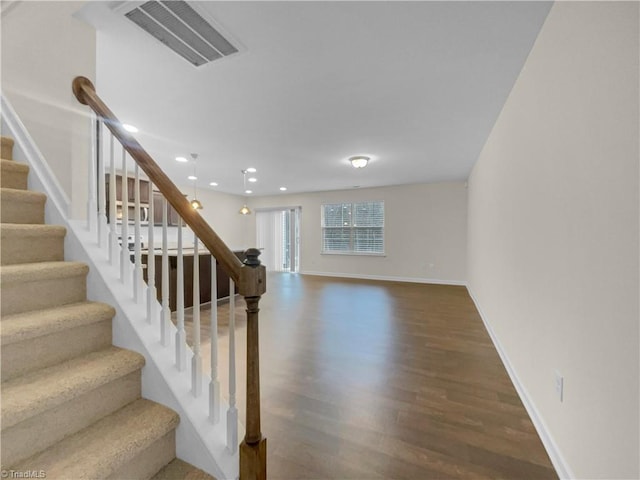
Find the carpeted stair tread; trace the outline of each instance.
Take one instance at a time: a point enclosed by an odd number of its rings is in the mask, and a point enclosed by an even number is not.
[[[2,346],[8,345],[59,332],[80,326],[88,325],[110,319],[115,315],[115,308],[103,303],[88,301],[41,310],[31,311],[2,317],[2,322],[0,340]]]
[[[13,171],[23,173],[28,173],[30,169],[28,165],[24,163],[13,161],[15,160],[2,158],[0,160],[0,168],[3,174],[6,171]]]
[[[4,316],[29,311],[45,309],[61,305],[76,303],[86,301],[86,278],[89,270],[86,264],[79,262],[52,261],[46,262],[6,265],[0,266],[0,291],[1,295],[0,314]]]
[[[9,427],[107,383],[143,367],[145,358],[137,353],[115,347],[110,347],[104,350],[95,352],[43,369],[12,379],[2,384],[2,405],[1,420],[3,429]]]
[[[0,190],[0,221],[7,223],[40,224],[44,224],[44,206],[47,199],[45,194],[22,189],[8,188],[2,187]]]
[[[3,286],[18,283],[66,278],[81,275],[86,275],[90,268],[85,264],[81,262],[61,261],[55,261],[53,262],[42,262],[27,264],[7,265],[0,267],[0,285]]]
[[[0,223],[0,229],[1,235],[3,239],[9,236],[19,235],[23,237],[36,237],[44,235],[51,235],[64,237],[66,234],[66,228],[58,225],[38,224],[26,224],[4,223]]]
[[[175,428],[179,422],[179,417],[175,412],[159,404],[143,399],[139,399],[81,431],[59,442],[48,449],[27,459],[11,467],[17,471],[44,470],[47,474],[47,478],[60,478],[76,480],[106,478],[135,458],[141,452]]]
[[[12,154],[13,150],[14,142],[13,138],[1,136],[0,139],[0,155],[2,159],[12,160],[13,158]]]
[[[0,188],[0,197],[2,202],[14,200],[18,200],[25,203],[45,203],[47,196],[43,193],[27,190],[8,188]]]
[[[214,477],[192,465],[176,458],[156,474],[151,480],[215,480],[215,477]]]
[[[1,241],[0,246],[0,261],[2,265],[18,264],[64,260],[64,240],[67,229],[61,226],[38,224],[27,224],[1,223],[0,228]]]
[[[28,181],[29,165],[5,159],[0,159],[0,186],[4,188],[19,189],[26,190],[28,185]]]

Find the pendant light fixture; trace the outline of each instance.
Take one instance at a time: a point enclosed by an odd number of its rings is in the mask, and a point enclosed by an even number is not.
[[[252,213],[251,211],[245,203],[239,211],[240,214],[244,215],[248,215]],[[246,184],[246,175],[249,171],[245,169],[241,170],[241,171],[243,175],[243,181],[245,193],[247,191]]]
[[[193,198],[190,203],[192,207],[197,210],[204,208],[201,203],[197,198],[197,179],[196,170],[198,154],[196,153],[192,153],[191,156],[193,160],[194,164],[194,173],[192,179],[194,183],[194,194]]]

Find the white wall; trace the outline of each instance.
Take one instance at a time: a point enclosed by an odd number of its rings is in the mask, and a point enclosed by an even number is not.
[[[464,183],[440,183],[411,185],[260,197],[248,199],[250,208],[286,207],[301,206],[300,269],[302,273],[308,273],[427,282],[462,283],[466,280],[466,251],[467,193]],[[321,255],[321,204],[334,203],[383,199],[385,203],[385,256]],[[255,218],[251,216],[253,220],[248,235],[250,241],[255,242]]]
[[[248,237],[251,225],[254,220],[238,213],[244,202],[244,197],[235,195],[227,194],[205,189],[198,189],[197,194],[203,205],[203,209],[199,211],[203,217],[228,246],[232,249],[246,249],[253,246],[253,237]],[[183,188],[182,191],[189,192],[189,190]]]
[[[87,162],[90,157],[90,130],[88,118],[88,108],[79,104],[71,92],[71,84],[74,76],[81,75],[91,78],[95,77],[96,59],[95,30],[72,16],[85,2],[39,1],[17,2],[2,15],[1,76],[1,87],[47,160],[61,186],[73,205],[72,214],[75,219],[85,216],[87,184]]]
[[[639,283],[638,52],[638,2],[556,2],[514,87],[472,173],[469,184],[469,287],[484,318],[492,329],[526,395],[557,448],[560,470],[579,478],[639,478]],[[564,374],[564,400],[561,404],[554,391],[554,369]]]

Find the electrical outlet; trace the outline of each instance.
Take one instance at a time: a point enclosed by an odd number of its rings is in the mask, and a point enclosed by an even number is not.
[[[564,379],[560,372],[556,371],[554,372],[555,376],[555,390],[558,398],[561,403],[563,401],[564,391],[563,393],[564,385]]]

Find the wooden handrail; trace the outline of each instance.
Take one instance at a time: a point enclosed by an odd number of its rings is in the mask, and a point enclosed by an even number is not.
[[[72,89],[79,102],[90,107],[98,116],[148,177],[221,265],[227,274],[238,286],[240,294],[244,296],[247,304],[247,322],[246,433],[239,452],[240,462],[239,468],[241,480],[266,480],[266,440],[261,433],[260,420],[259,346],[258,307],[261,296],[266,292],[266,270],[259,260],[260,250],[253,248],[246,250],[244,263],[240,261],[195,209],[139,143],[126,131],[113,113],[98,96],[91,81],[85,77],[78,76],[74,79]]]
[[[240,282],[243,264],[194,208],[175,185],[131,134],[127,132],[117,118],[96,93],[95,88],[91,81],[85,77],[79,76],[74,79],[72,84],[73,92],[79,102],[92,108],[95,113],[104,120],[105,125],[120,142],[134,160],[177,212],[222,266],[225,271],[236,283]]]

